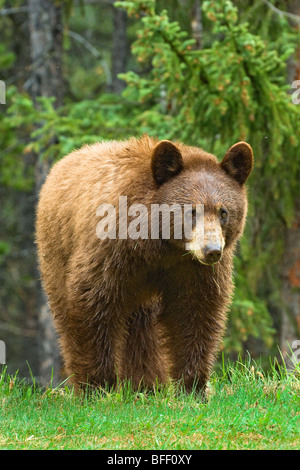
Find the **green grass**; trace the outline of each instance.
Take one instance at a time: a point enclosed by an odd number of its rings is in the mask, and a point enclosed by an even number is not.
[[[282,367],[277,371],[274,366],[270,373],[264,373],[258,365],[250,361],[246,364],[240,362],[221,367],[219,373],[214,373],[211,379],[207,403],[203,403],[196,394],[186,395],[171,384],[163,389],[150,392],[133,392],[128,384],[113,391],[96,392],[90,397],[75,395],[72,389],[64,385],[56,388],[47,387],[43,389],[18,379],[17,375],[9,376],[4,368],[0,377],[0,449],[142,449],[160,450],[228,449],[299,449],[300,388],[299,371],[291,374]]]

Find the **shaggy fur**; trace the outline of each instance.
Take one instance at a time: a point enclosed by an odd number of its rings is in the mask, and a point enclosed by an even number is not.
[[[253,158],[250,145],[239,142],[229,150],[221,163],[212,155],[200,149],[166,141],[161,142],[145,136],[138,140],[133,138],[128,141],[99,143],[81,148],[67,156],[53,166],[41,191],[37,214],[37,240],[41,275],[59,336],[66,372],[77,386],[88,383],[98,386],[115,384],[117,379],[130,378],[134,386],[151,386],[154,382],[165,383],[169,377],[176,381],[183,381],[187,391],[195,385],[199,389],[204,389],[224,330],[227,309],[232,295],[232,268],[235,245],[243,230],[247,208],[246,192],[244,184],[252,169]],[[202,252],[187,253],[184,247],[185,240],[137,239],[100,240],[96,235],[96,228],[99,218],[95,214],[101,203],[112,203],[118,211],[119,196],[127,196],[128,207],[134,203],[142,203],[150,209],[150,204],[203,203],[205,207],[205,224],[211,228],[206,234],[206,243],[213,234],[212,226],[221,233],[224,240],[222,258],[213,266],[201,263]],[[223,206],[228,213],[228,219],[224,223],[218,215]]]

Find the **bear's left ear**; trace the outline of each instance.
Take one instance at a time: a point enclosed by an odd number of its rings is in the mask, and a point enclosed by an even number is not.
[[[167,140],[163,140],[157,144],[153,152],[151,164],[151,168],[154,180],[159,185],[161,185],[171,178],[176,175],[182,170],[183,166],[183,161],[182,156],[180,152],[176,146],[171,142]]]
[[[227,152],[225,156],[220,164],[221,168],[230,176],[236,180],[240,185],[243,185],[252,171],[253,163],[253,154],[251,146],[245,142],[238,142],[231,147]]]

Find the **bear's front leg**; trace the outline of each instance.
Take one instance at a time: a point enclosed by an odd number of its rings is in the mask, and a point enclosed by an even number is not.
[[[101,305],[86,306],[84,302],[79,305],[76,303],[69,303],[66,314],[63,319],[54,312],[54,320],[60,335],[60,340],[66,373],[76,388],[81,388],[87,385],[92,386],[114,386],[117,382],[117,378],[118,338],[122,335],[123,325],[120,316]]]
[[[171,366],[170,373],[172,379],[184,385],[185,390],[189,392],[193,389],[200,391],[205,395],[206,385],[210,375],[213,365],[215,356],[224,330],[226,306],[218,299],[217,295],[210,297],[209,291],[201,298],[201,289],[195,291],[199,293],[197,297],[191,295],[190,291],[182,287],[177,289],[177,296],[171,287],[164,299],[164,309],[161,318],[167,337],[166,346]]]
[[[127,321],[126,328],[127,332],[122,357],[122,378],[132,381],[132,385],[135,389],[141,387],[151,388],[157,384],[163,384],[166,380],[166,366],[163,354],[159,329],[157,323],[157,318],[160,310],[158,302],[152,302],[150,305],[141,307],[131,314]]]

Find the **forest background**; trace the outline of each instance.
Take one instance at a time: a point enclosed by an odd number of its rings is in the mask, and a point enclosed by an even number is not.
[[[287,359],[300,344],[300,32],[300,1],[234,0],[207,1],[193,0],[142,0],[113,2],[109,0],[0,0],[0,290],[0,339],[6,344],[6,362],[11,373],[18,369],[21,376],[29,376],[29,369],[43,383],[49,382],[52,365],[58,380],[60,364],[57,342],[45,297],[40,284],[34,239],[35,209],[40,188],[53,162],[85,143],[148,134],[163,139],[180,140],[189,145],[199,146],[221,158],[233,143],[245,139],[254,148],[255,168],[249,182],[249,214],[245,234],[239,246],[235,266],[235,291],[222,351],[232,358],[250,353],[254,357],[262,357],[267,365],[269,355]]]

